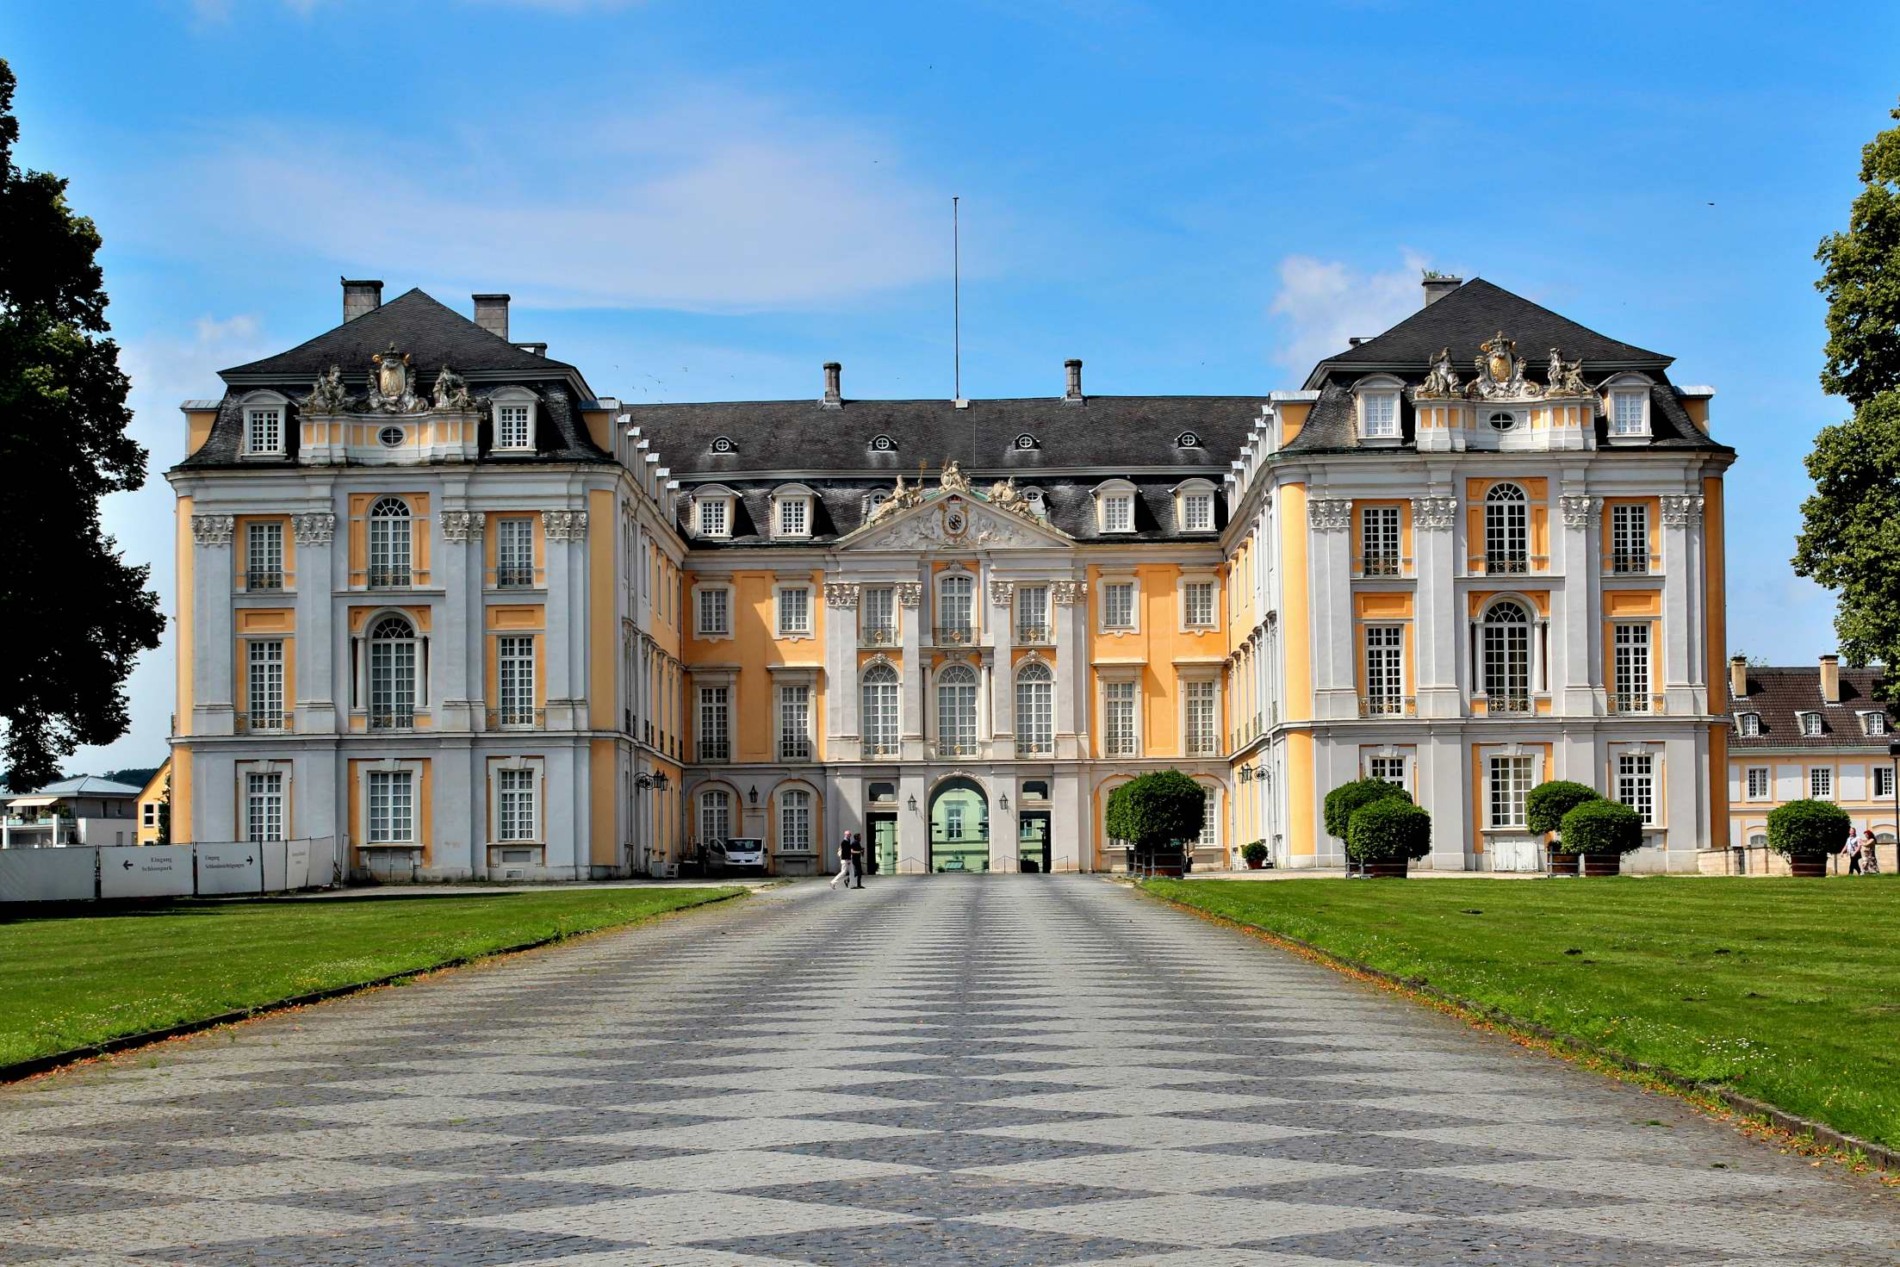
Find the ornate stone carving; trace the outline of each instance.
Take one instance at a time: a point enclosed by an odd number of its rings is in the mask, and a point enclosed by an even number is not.
[[[1457,511],[1457,500],[1451,497],[1436,496],[1412,499],[1413,521],[1416,531],[1446,531],[1452,527]]]
[[[1549,365],[1545,395],[1555,397],[1581,397],[1589,395],[1589,390],[1582,379],[1583,367],[1581,360],[1565,362],[1559,348],[1550,348],[1549,353]]]
[[[1685,527],[1701,521],[1704,501],[1701,496],[1687,495],[1666,495],[1661,498],[1662,517],[1663,525],[1671,527]]]
[[[962,471],[958,462],[953,459],[946,459],[940,477],[940,486],[944,491],[970,493],[972,489],[969,479]]]
[[[1034,521],[1038,519],[1034,505],[1018,488],[1013,477],[993,483],[988,490],[987,499],[990,505]]]
[[[993,580],[989,583],[989,595],[991,604],[998,606],[1009,606],[1013,600],[1015,585],[1013,581]]]
[[[1517,355],[1515,342],[1500,331],[1492,339],[1480,345],[1481,351],[1475,362],[1478,375],[1467,391],[1473,398],[1488,399],[1537,397],[1542,389],[1524,379],[1524,361]]]
[[[349,404],[349,394],[343,382],[340,367],[332,364],[315,382],[309,395],[299,403],[305,408],[315,413],[337,413],[345,411]]]
[[[236,517],[229,515],[193,515],[192,520],[193,537],[198,545],[208,547],[228,547],[232,543]]]
[[[1352,502],[1347,499],[1330,499],[1320,498],[1308,502],[1309,522],[1314,531],[1325,532],[1346,531],[1350,526]]]
[[[588,528],[588,512],[584,510],[547,510],[542,512],[545,535],[549,542],[579,542],[585,539]]]
[[[915,582],[900,582],[894,586],[895,595],[900,608],[913,610],[917,609],[920,603],[922,588],[921,583]]]
[[[1574,494],[1561,495],[1560,504],[1564,526],[1568,528],[1589,528],[1597,522],[1601,507],[1601,499],[1593,496]]]
[[[455,544],[464,544],[481,539],[484,531],[485,519],[484,511],[451,511],[442,512],[441,521],[444,541]]]
[[[295,542],[301,546],[329,545],[333,540],[336,518],[332,512],[312,512],[292,515],[292,525]]]
[[[439,372],[433,388],[433,397],[436,408],[464,410],[471,408],[473,403],[466,381],[451,368],[445,364]]]
[[[856,583],[828,582],[824,585],[825,600],[828,607],[842,609],[856,609],[859,603],[860,586]]]
[[[1015,516],[1005,516],[957,495],[944,500],[939,511],[921,513],[891,524],[875,542],[875,548],[918,549],[963,549],[997,546],[1026,546],[1046,544],[1047,538]]]
[[[1083,581],[1059,580],[1051,583],[1050,588],[1051,599],[1057,606],[1075,606],[1085,602],[1087,593],[1087,583]]]
[[[1455,398],[1462,393],[1462,381],[1453,368],[1448,347],[1440,350],[1429,362],[1427,377],[1415,394],[1420,397]]]
[[[398,350],[392,341],[383,353],[373,354],[369,393],[363,399],[363,408],[368,412],[405,413],[423,412],[429,404],[415,392],[410,354]]]

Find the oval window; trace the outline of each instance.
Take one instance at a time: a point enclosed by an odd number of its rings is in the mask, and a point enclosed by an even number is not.
[[[1507,412],[1497,412],[1489,416],[1489,424],[1497,431],[1501,432],[1510,431],[1515,427],[1517,420],[1514,414]]]
[[[386,426],[379,431],[378,436],[379,442],[386,447],[397,447],[403,444],[406,435],[402,428],[395,426]]]

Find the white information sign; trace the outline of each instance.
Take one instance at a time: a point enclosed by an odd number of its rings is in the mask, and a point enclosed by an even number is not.
[[[0,902],[92,900],[95,896],[96,849],[82,848],[0,849]]]
[[[262,863],[263,846],[251,843],[200,843],[193,846],[196,856],[196,893],[201,896],[244,894],[256,895],[262,891],[263,868]]]
[[[100,857],[100,896],[107,899],[136,897],[189,896],[193,893],[192,845],[174,846],[122,847],[105,847],[98,850]]]
[[[287,890],[295,890],[308,887],[310,882],[311,843],[307,840],[287,842],[282,887]]]

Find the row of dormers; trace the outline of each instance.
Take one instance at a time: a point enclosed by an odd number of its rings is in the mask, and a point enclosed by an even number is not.
[[[1858,710],[1856,714],[1863,736],[1882,737],[1890,733],[1887,714],[1881,710]],[[1824,714],[1817,710],[1797,710],[1795,716],[1801,737],[1822,737],[1826,732]],[[1763,733],[1761,713],[1750,710],[1736,712],[1735,721],[1738,736],[1746,738],[1760,737]]]
[[[878,433],[868,442],[867,447],[870,452],[878,454],[896,453],[900,447],[896,438],[886,433]],[[709,451],[716,456],[729,456],[738,454],[741,450],[739,443],[729,436],[719,435],[710,442]],[[1023,432],[1016,436],[1009,447],[1015,452],[1036,451],[1042,447],[1040,441],[1033,433]],[[1174,440],[1175,448],[1189,450],[1203,448],[1203,442],[1196,432],[1190,430],[1180,433]]]
[[[270,460],[288,457],[288,426],[290,398],[276,391],[260,390],[247,393],[237,402],[242,425],[239,456],[245,459]],[[522,386],[499,387],[484,398],[490,409],[492,424],[490,452],[535,452],[540,401],[534,392]],[[367,414],[349,416],[354,421],[384,424],[376,428],[376,443],[387,449],[398,449],[410,442],[414,432],[403,424],[431,414]]]
[[[1598,387],[1591,398],[1608,422],[1608,438],[1611,445],[1645,443],[1652,438],[1650,410],[1651,390],[1657,385],[1649,375],[1634,371],[1615,374]],[[1391,374],[1372,374],[1353,383],[1355,434],[1362,445],[1397,446],[1402,440],[1401,401],[1408,388],[1403,379]],[[1530,431],[1530,413],[1547,405],[1539,399],[1467,401],[1460,399],[1428,402],[1435,406],[1471,411],[1482,434],[1487,431],[1500,438],[1518,436]]]

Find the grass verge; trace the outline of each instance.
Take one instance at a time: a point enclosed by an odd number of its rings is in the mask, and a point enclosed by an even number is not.
[[[623,925],[734,895],[737,888],[668,888],[514,892],[452,896],[413,895],[245,902],[187,902],[128,911],[69,913],[25,912],[0,921],[0,1066],[461,960],[516,946]]]
[[[1227,919],[1300,941],[1684,1078],[1719,1085],[1888,1148],[1900,1145],[1900,993],[1900,877],[1829,881],[1660,877],[1515,883],[1490,880],[1237,882],[1153,880],[1147,887],[1156,894]]]

